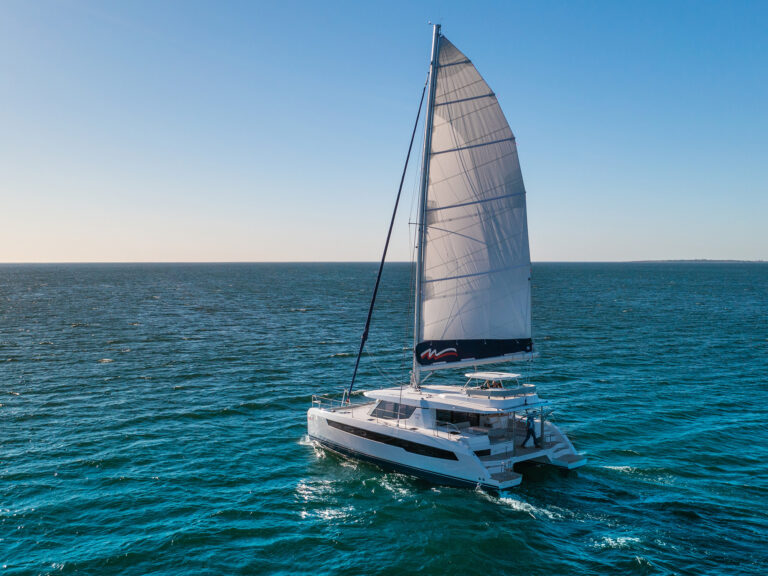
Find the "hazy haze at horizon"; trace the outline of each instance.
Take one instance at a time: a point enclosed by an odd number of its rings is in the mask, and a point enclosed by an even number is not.
[[[427,72],[430,35],[427,19],[442,21],[445,34],[472,59],[497,94],[518,143],[527,196],[533,261],[609,261],[667,259],[768,259],[768,113],[768,5],[759,3],[496,3],[468,6],[455,2],[369,4],[146,2],[111,4],[78,1],[26,3],[14,0],[0,4],[0,194],[0,262],[375,261],[381,252],[420,92]],[[418,157],[414,156],[390,253],[392,260],[410,260],[409,218],[412,214]]]

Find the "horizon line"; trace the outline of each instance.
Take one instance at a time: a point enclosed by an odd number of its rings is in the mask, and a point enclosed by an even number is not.
[[[144,265],[151,264],[165,265],[172,264],[377,264],[381,261],[373,260],[331,260],[313,261],[291,260],[217,260],[213,261],[199,260],[157,261],[125,260],[115,261],[1,261],[0,265],[85,265],[89,264],[100,265],[131,264],[140,264]],[[766,263],[768,260],[758,259],[720,259],[695,258],[691,259],[651,259],[629,260],[539,260],[531,261],[531,264],[611,264],[634,263]],[[412,261],[393,260],[384,262],[386,264],[416,264]]]

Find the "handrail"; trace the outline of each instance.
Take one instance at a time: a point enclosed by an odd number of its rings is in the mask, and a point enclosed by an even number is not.
[[[316,407],[334,411],[343,408],[349,409],[359,405],[370,404],[374,401],[365,398],[365,401],[361,401],[353,403],[351,402],[351,398],[344,392],[341,399],[327,395],[312,394],[312,405]]]
[[[349,401],[344,397],[341,399],[336,398],[326,395],[312,395],[312,405],[320,408],[324,408],[332,410],[349,406]]]
[[[442,426],[449,429],[454,429],[448,432],[449,435],[453,433],[462,434],[461,430],[454,424],[450,422],[436,420],[435,423],[435,429],[434,427],[435,436],[439,436],[440,430],[439,428]]]

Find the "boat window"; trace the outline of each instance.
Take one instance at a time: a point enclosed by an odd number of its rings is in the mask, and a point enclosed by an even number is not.
[[[416,407],[388,401],[380,401],[371,413],[371,416],[384,419],[408,419],[413,413]]]
[[[455,424],[467,423],[471,426],[479,426],[480,415],[476,413],[466,412],[458,412],[446,410],[436,410],[436,419],[440,422],[447,422]]]
[[[424,456],[448,460],[458,460],[457,455],[451,451],[391,436],[328,419],[326,422],[328,426],[366,439],[402,448],[408,452]]]

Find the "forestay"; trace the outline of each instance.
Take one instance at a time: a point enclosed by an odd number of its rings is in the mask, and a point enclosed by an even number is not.
[[[440,37],[436,73],[424,224],[420,305],[416,358],[422,369],[430,369],[508,360],[532,352],[530,308],[530,261],[524,186],[514,137],[494,94],[470,61],[444,37]]]

